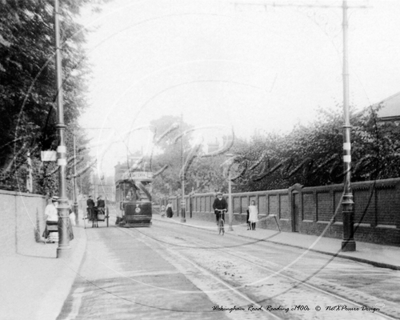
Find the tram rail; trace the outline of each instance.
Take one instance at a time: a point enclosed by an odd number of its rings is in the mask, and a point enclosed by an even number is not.
[[[210,238],[210,241],[195,239],[181,234],[174,239],[180,240],[172,245],[180,244],[182,245],[175,248],[175,255],[179,252],[182,261],[182,255],[193,265],[204,272],[208,272],[221,279],[219,274],[213,270],[205,267],[198,262],[193,261],[193,256],[189,260],[187,251],[190,251],[189,243],[191,248],[195,247],[213,249],[211,252],[218,250],[218,256],[225,255],[241,261],[241,265],[247,264],[261,269],[273,275],[269,277],[279,277],[296,283],[291,288],[298,288],[302,289],[307,288],[314,291],[316,300],[322,294],[333,298],[339,301],[336,305],[352,305],[348,308],[373,308],[361,303],[356,300],[361,300],[369,302],[377,299],[361,292],[344,287],[340,287],[342,295],[332,289],[332,283],[311,277],[311,278],[305,274],[291,268],[287,268],[269,261],[259,261],[260,259],[255,260],[253,256],[246,255],[246,253],[234,251],[231,249],[223,248],[215,242],[215,238]],[[367,315],[371,314],[371,319],[375,319],[379,316],[383,319],[398,319],[397,315],[376,310],[372,313],[364,313]],[[142,235],[152,240],[167,249],[172,244],[167,242],[162,243],[146,232],[138,231]],[[269,297],[256,300],[249,295],[241,292],[257,305],[261,305],[276,297]],[[229,290],[235,289],[235,291],[244,290],[244,286],[238,286],[233,281],[229,281]],[[387,301],[384,301],[385,309],[392,310],[396,310],[396,306],[394,303],[389,306]],[[351,299],[348,297],[356,297],[357,295],[358,299]],[[289,290],[279,293],[284,294]],[[362,319],[370,318],[367,316]]]

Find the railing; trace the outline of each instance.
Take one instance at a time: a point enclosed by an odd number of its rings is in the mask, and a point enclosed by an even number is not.
[[[321,235],[333,216],[336,209],[340,204],[340,200],[343,192],[343,185],[331,185],[327,186],[311,187],[251,192],[232,193],[232,204],[234,216],[234,224],[245,223],[247,207],[253,199],[259,210],[261,220],[259,223],[261,228],[278,229],[274,219],[269,219],[270,216],[276,216],[283,231],[296,232]],[[352,183],[352,188],[354,204],[354,220],[356,231],[356,239],[364,241],[396,245],[400,245],[400,178]],[[186,217],[206,220],[215,219],[212,207],[215,196],[214,192],[185,196],[186,210]],[[334,224],[325,232],[324,236],[342,238],[342,220],[341,207],[334,219]],[[179,215],[180,209],[180,197],[170,197],[169,199],[172,203],[174,212]],[[227,194],[223,195],[228,198]]]

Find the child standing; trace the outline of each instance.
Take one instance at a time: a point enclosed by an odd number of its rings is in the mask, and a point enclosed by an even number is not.
[[[252,200],[250,205],[249,206],[248,211],[249,209],[249,222],[250,228],[251,230],[255,230],[256,226],[256,222],[258,222],[258,209],[256,205],[254,200]]]

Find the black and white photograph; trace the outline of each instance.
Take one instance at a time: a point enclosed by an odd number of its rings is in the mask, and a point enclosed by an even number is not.
[[[160,319],[201,320],[283,319],[288,320],[400,320],[400,0],[0,0],[0,315],[0,320],[156,320]]]

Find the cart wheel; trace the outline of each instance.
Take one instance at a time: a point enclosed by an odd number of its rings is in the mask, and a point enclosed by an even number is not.
[[[106,208],[106,213],[107,227],[109,227],[109,211],[107,206]]]

